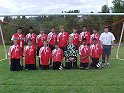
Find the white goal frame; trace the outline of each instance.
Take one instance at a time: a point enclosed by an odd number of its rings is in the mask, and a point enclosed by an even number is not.
[[[71,15],[77,15],[79,17],[91,15],[95,16],[94,15],[98,16],[96,15],[100,16],[99,15],[103,16],[108,15],[109,16],[113,15],[114,16],[119,15],[120,16],[124,16],[124,13],[60,13],[54,14],[56,13],[50,14],[49,13],[47,14],[43,13],[45,14],[0,14],[0,17],[9,16],[30,16],[28,17],[33,16],[59,16],[64,15],[62,16]],[[124,30],[124,23],[123,21],[123,25],[121,34],[118,46],[116,54],[116,59],[123,60],[124,60],[124,59],[120,59],[118,55],[119,55],[119,51],[122,39]],[[2,41],[4,48],[5,55],[5,59],[7,59],[7,53],[8,55],[7,51],[4,39],[2,30],[1,25],[0,23],[0,30]]]

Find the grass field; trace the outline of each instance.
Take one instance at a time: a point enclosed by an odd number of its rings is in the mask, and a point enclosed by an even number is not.
[[[8,60],[0,61],[0,93],[124,93],[124,61],[120,61],[115,59],[111,59],[112,68],[107,68],[96,70],[64,70],[58,71],[50,70],[44,71],[40,70],[32,71],[25,71],[13,72],[9,71],[9,69]],[[116,46],[112,51],[112,58],[115,58],[116,52]],[[120,53],[122,58],[124,58],[122,54],[124,54],[123,51],[124,51],[124,47],[122,47]],[[3,58],[4,53],[2,51],[4,50],[0,50],[0,54],[0,58]]]

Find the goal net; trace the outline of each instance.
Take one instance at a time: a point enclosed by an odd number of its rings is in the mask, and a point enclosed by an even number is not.
[[[50,31],[50,27],[53,26],[56,28],[56,32],[58,33],[60,32],[59,27],[60,25],[64,25],[65,29],[68,33],[72,33],[72,29],[73,27],[77,27],[78,28],[78,32],[79,34],[82,30],[82,26],[87,26],[88,31],[90,31],[92,35],[92,30],[93,28],[97,28],[99,34],[100,34],[104,31],[103,28],[105,25],[109,26],[109,30],[114,34],[116,39],[115,42],[115,46],[112,50],[112,53],[111,58],[116,59],[124,59],[124,45],[123,41],[124,39],[123,35],[124,25],[124,13],[89,13],[85,14],[73,13],[62,13],[60,14],[50,14],[32,15],[1,15],[0,17],[2,18],[2,22],[0,25],[0,60],[3,59],[7,58],[7,54],[9,46],[12,44],[11,39],[10,39],[13,34],[16,33],[16,28],[18,27],[22,27],[23,33],[26,35],[28,33],[28,29],[27,28],[31,26],[33,27],[36,34],[39,34],[39,29],[42,28],[44,29],[45,33],[47,33],[47,35]]]

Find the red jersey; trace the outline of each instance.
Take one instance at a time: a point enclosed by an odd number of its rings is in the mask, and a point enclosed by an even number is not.
[[[88,57],[84,59],[81,58],[84,57],[90,54],[90,47],[86,45],[87,46],[81,45],[79,48],[80,61],[80,62],[89,63],[89,57]]]
[[[13,46],[10,46],[8,55],[10,56],[10,59],[14,59],[12,58],[16,59],[20,59],[20,58],[22,55],[22,48],[18,45],[14,46],[16,45],[11,45]]]
[[[40,64],[43,65],[49,65],[49,63],[51,56],[51,49],[48,47],[41,47],[39,52]]]
[[[18,39],[18,45],[23,49],[24,48],[24,44],[25,38],[24,34],[18,35],[20,34],[16,33],[12,36],[11,40],[15,40],[13,39],[16,38]]]
[[[36,64],[36,59],[35,61],[36,53],[36,47],[32,45],[33,46],[26,46],[24,49],[25,63],[26,64]]]
[[[73,44],[77,46],[78,46],[79,42],[79,34],[75,33],[73,33],[68,36],[71,36],[73,39]]]
[[[57,40],[57,34],[55,33],[50,32],[48,35],[47,40],[50,45],[55,45],[55,44]]]
[[[91,56],[94,58],[100,58],[100,57],[102,54],[102,49],[100,44],[96,44],[95,46],[94,44],[90,46],[91,48]]]
[[[86,31],[87,32],[81,32],[79,38],[79,39],[81,43],[83,39],[86,38],[87,42],[87,44],[90,44],[90,32]]]
[[[57,42],[59,43],[59,47],[66,47],[69,35],[67,32],[60,32],[57,37]]]
[[[26,35],[26,42],[29,38],[30,39],[32,40],[32,44],[35,45],[36,45],[36,39],[37,35],[34,33],[30,34],[32,33],[30,33]]]
[[[90,37],[90,44],[93,44],[92,39],[95,38],[96,38],[98,43],[101,41],[99,40],[100,36],[97,32],[96,34],[92,34]]]
[[[64,58],[63,51],[63,50],[59,48],[58,50],[56,49],[55,48],[52,52],[52,58],[53,62],[58,62],[56,61],[61,62],[62,62],[63,56]]]
[[[39,34],[36,39],[36,43],[37,43],[39,47],[43,47],[43,44],[44,40],[47,40],[47,34]]]

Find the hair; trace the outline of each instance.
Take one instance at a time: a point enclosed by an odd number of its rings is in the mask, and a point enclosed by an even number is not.
[[[21,27],[17,27],[17,29],[15,30],[22,29]]]
[[[97,41],[97,39],[95,38],[93,38],[92,41]]]
[[[83,26],[84,29],[84,27],[87,28],[87,26]]]
[[[62,25],[58,28],[64,28],[64,25]]]
[[[31,26],[30,25],[29,30],[34,28]]]
[[[49,41],[45,40],[42,42],[46,42],[49,43],[47,42]]]
[[[56,28],[54,26],[50,26],[52,27],[49,29]]]
[[[72,28],[72,29],[76,29],[77,31],[77,27],[75,26],[73,27]]]
[[[56,42],[55,45],[58,45],[58,42]]]
[[[82,41],[87,41],[86,37],[85,39],[84,37]]]
[[[27,44],[30,40],[32,43],[32,39],[28,39],[27,42]]]
[[[15,40],[19,40],[16,38],[14,38],[13,41]]]

